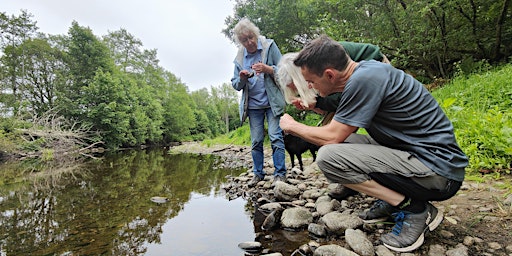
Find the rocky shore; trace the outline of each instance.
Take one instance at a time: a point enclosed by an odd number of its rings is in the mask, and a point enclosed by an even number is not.
[[[448,201],[432,203],[444,214],[444,220],[436,230],[426,235],[425,243],[418,249],[409,253],[398,253],[390,250],[380,243],[380,236],[391,231],[393,221],[370,224],[365,224],[356,214],[372,206],[375,199],[362,194],[355,195],[340,201],[329,197],[327,192],[335,186],[327,181],[312,159],[305,158],[304,171],[297,168],[289,169],[286,182],[272,183],[272,164],[270,156],[266,156],[265,170],[268,174],[265,179],[253,187],[248,187],[247,183],[252,177],[250,147],[223,145],[206,147],[198,143],[186,143],[172,148],[172,151],[205,154],[214,154],[222,157],[221,167],[234,168],[247,168],[246,172],[237,177],[231,177],[229,182],[224,188],[229,199],[243,197],[253,204],[257,212],[262,214],[261,230],[256,241],[243,242],[238,246],[246,251],[248,255],[316,255],[369,255],[388,256],[398,255],[403,256],[424,255],[435,256],[498,255],[512,255],[512,198],[509,183],[494,180],[486,182],[465,181],[459,193]],[[278,229],[296,232],[307,232],[311,240],[289,252],[276,252],[265,246],[264,240],[269,238]]]

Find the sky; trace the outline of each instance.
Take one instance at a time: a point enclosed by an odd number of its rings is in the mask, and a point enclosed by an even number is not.
[[[236,52],[236,46],[220,32],[227,26],[223,23],[227,17],[233,15],[234,1],[228,0],[86,0],[2,0],[0,11],[10,15],[20,16],[22,8],[33,15],[32,19],[39,28],[39,32],[54,35],[63,35],[67,33],[73,21],[77,21],[80,26],[89,27],[95,35],[99,37],[107,35],[109,31],[116,31],[122,28],[142,42],[144,49],[157,49],[157,57],[160,61],[160,66],[177,76],[192,91],[213,86],[217,87],[225,83],[230,83],[234,68],[233,62]]]

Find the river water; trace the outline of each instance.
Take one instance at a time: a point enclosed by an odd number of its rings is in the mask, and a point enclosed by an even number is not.
[[[261,242],[272,251],[281,251],[285,256],[306,241],[307,234],[279,230],[262,236],[260,226],[263,219],[258,218],[251,203],[240,197],[230,201],[221,188],[229,176],[237,176],[244,171],[218,168],[220,159],[211,155],[180,154],[171,155],[164,149],[123,151],[106,157],[101,161],[89,161],[81,171],[45,182],[21,179],[19,173],[25,178],[28,174],[27,167],[0,166],[0,255],[219,255],[246,255],[237,245],[242,242],[255,241],[257,237],[263,237]],[[153,196],[168,197],[168,202],[161,204],[150,201]]]
[[[242,251],[237,246],[238,242],[253,241],[255,237],[253,223],[249,214],[245,210],[247,202],[241,198],[228,201],[222,191],[221,186],[226,180],[226,176],[239,174],[244,170],[232,170],[216,169],[215,166],[219,159],[206,155],[199,156],[190,154],[170,155],[165,150],[137,151],[126,151],[106,157],[102,162],[90,162],[85,169],[71,176],[63,177],[47,186],[35,186],[33,182],[17,181],[4,176],[0,188],[0,255],[241,255]],[[154,196],[168,197],[169,201],[163,204],[156,204],[149,199]],[[1,168],[3,174],[15,172]]]

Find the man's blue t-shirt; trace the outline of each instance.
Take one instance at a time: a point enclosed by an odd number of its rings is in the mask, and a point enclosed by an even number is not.
[[[387,64],[371,60],[360,62],[347,82],[341,97],[334,119],[338,122],[353,126],[365,128],[370,136],[380,144],[384,146],[409,152],[438,174],[461,182],[464,178],[464,169],[468,163],[467,158],[458,145],[455,138],[452,124],[437,102],[421,83],[406,73]]]

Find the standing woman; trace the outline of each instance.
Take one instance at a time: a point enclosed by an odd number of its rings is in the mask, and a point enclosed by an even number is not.
[[[273,161],[275,169],[274,174],[274,181],[286,181],[285,150],[283,134],[279,125],[280,117],[284,112],[286,104],[282,93],[273,76],[277,73],[277,67],[282,55],[277,45],[272,39],[268,39],[261,35],[258,27],[245,17],[234,28],[234,38],[239,47],[237,55],[234,61],[234,75],[231,80],[233,88],[238,91],[243,90],[240,106],[241,124],[248,116],[250,127],[254,178],[249,182],[249,186],[253,186],[264,179],[265,173],[263,169],[264,158],[263,145],[265,135],[264,122],[266,117],[268,126],[268,132],[271,143]]]

